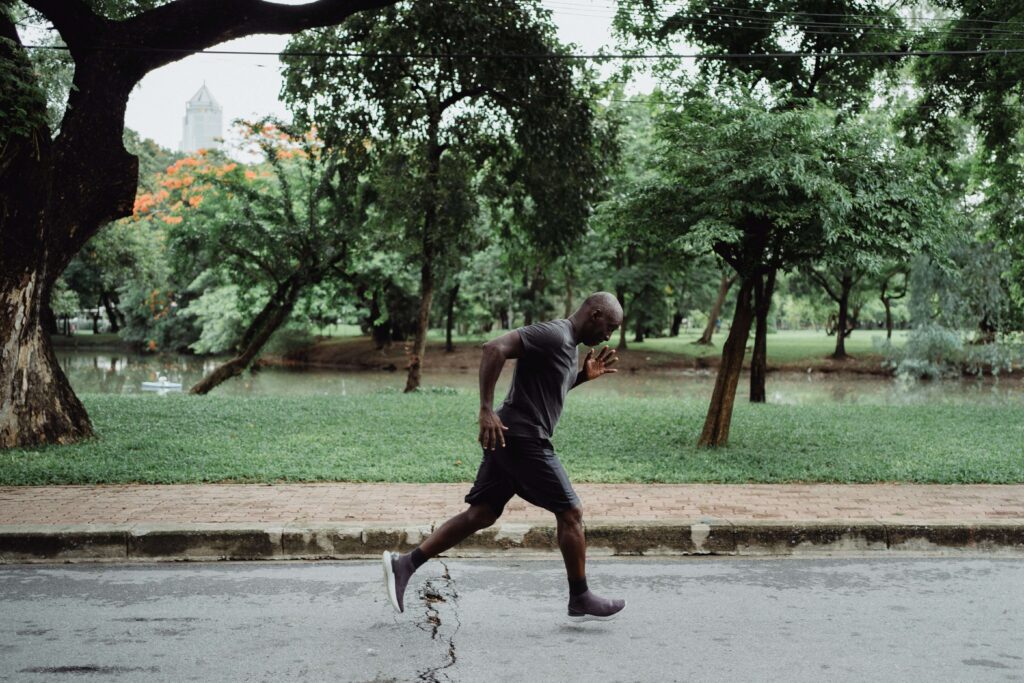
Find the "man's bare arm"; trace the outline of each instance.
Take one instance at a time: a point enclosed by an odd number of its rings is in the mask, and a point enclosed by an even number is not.
[[[484,344],[479,376],[480,396],[480,411],[479,416],[480,430],[478,440],[485,449],[489,448],[493,450],[499,444],[505,447],[504,432],[507,429],[493,410],[494,389],[506,358],[520,358],[524,351],[522,341],[518,331],[514,330]]]

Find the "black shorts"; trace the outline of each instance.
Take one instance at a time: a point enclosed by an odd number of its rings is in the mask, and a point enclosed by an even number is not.
[[[493,450],[485,450],[473,487],[465,497],[465,502],[472,504],[488,504],[499,517],[512,495],[517,495],[532,504],[556,513],[581,505],[580,500],[573,489],[568,477],[549,440],[545,439],[505,434],[505,447],[499,445]]]

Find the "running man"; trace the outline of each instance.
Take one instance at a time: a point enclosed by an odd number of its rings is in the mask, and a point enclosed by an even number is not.
[[[446,522],[409,554],[383,552],[384,575],[390,601],[398,612],[404,612],[404,592],[412,574],[428,559],[446,551],[475,532],[493,525],[514,494],[555,514],[557,521],[557,538],[567,571],[569,587],[568,616],[571,621],[610,620],[624,608],[626,601],[601,598],[588,590],[585,571],[585,544],[581,504],[549,440],[559,419],[567,392],[574,387],[617,370],[611,367],[617,360],[616,352],[605,346],[597,355],[592,347],[578,370],[577,344],[593,347],[608,340],[623,321],[623,312],[614,295],[601,291],[590,296],[569,318],[524,326],[484,344],[480,372],[479,441],[485,452],[473,486],[465,498],[470,507]],[[493,410],[494,387],[507,358],[516,358],[517,362],[507,397],[497,411]]]

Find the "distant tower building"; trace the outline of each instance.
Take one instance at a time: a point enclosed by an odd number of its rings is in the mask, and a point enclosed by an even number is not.
[[[210,149],[219,147],[220,143],[214,139],[222,137],[222,109],[207,88],[205,83],[186,104],[186,114],[183,120],[183,134],[180,148],[181,152],[193,152],[199,149]]]

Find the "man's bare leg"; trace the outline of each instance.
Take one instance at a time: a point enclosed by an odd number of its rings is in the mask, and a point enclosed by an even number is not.
[[[582,520],[582,508],[574,507],[556,514],[558,544],[562,554],[569,580],[585,580],[586,543]]]
[[[477,531],[490,526],[497,520],[498,516],[491,507],[485,504],[473,504],[465,511],[449,519],[436,530],[418,547],[409,553],[400,555],[385,552],[385,581],[389,583],[389,591],[394,590],[394,598],[397,602],[396,607],[400,612],[404,612],[404,593],[409,580],[414,572],[428,559],[446,551]]]
[[[611,619],[625,607],[625,601],[620,599],[611,600],[599,597],[590,591],[587,585],[585,569],[586,544],[582,518],[582,508],[577,506],[556,514],[558,541],[565,565],[570,589],[568,612],[570,619],[578,621]]]
[[[449,519],[436,530],[418,548],[426,558],[431,558],[449,549],[477,531],[489,527],[494,524],[498,516],[491,507],[485,504],[474,504],[463,512]]]

